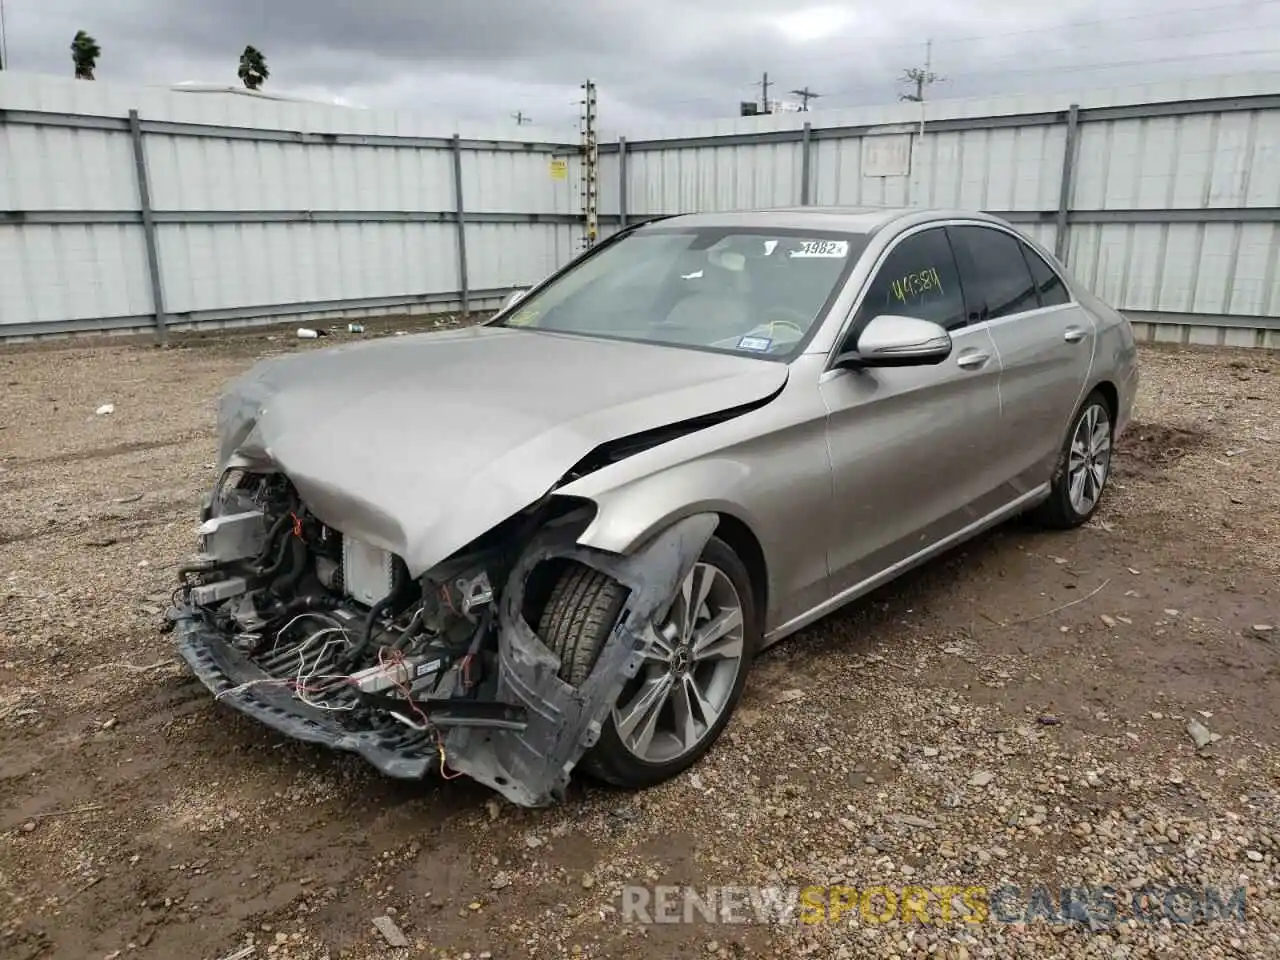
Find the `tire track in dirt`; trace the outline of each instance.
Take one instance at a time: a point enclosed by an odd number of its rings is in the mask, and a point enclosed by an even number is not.
[[[8,470],[24,467],[35,467],[105,460],[138,452],[148,452],[181,446],[196,440],[208,440],[208,431],[186,431],[174,436],[149,440],[127,441],[107,446],[74,450],[39,456],[6,458],[3,462]]]

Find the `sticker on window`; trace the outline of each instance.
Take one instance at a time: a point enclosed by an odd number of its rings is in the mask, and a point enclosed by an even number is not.
[[[844,258],[848,256],[848,240],[816,240],[802,242],[799,248],[789,251],[789,256],[795,258]]]
[[[754,336],[744,336],[738,341],[737,348],[757,352],[764,352],[769,350],[772,345],[772,338]]]

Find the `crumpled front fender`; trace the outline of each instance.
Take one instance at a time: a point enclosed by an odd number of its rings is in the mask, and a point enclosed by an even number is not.
[[[627,680],[638,672],[652,634],[651,625],[667,612],[679,586],[694,565],[719,522],[716,514],[704,513],[684,518],[629,555],[616,555],[576,544],[580,527],[572,523],[551,524],[534,536],[514,567],[499,600],[499,665],[497,699],[527,708],[529,724],[521,731],[455,727],[444,743],[451,767],[494,789],[521,806],[538,807],[564,798],[573,768],[598,739],[604,723]],[[614,578],[629,589],[629,596],[614,631],[603,646],[592,672],[577,688],[559,679],[560,662],[523,618],[526,579],[538,564],[556,558],[574,559]]]

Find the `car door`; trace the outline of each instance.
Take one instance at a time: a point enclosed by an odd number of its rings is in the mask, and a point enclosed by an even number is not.
[[[828,551],[833,595],[847,592],[953,536],[995,508],[1000,477],[992,468],[995,451],[993,426],[999,422],[999,361],[985,326],[969,328],[957,266],[946,232],[939,226],[907,232],[888,249],[870,278],[840,350],[851,348],[865,324],[880,314],[905,315],[937,322],[950,331],[954,349],[939,365],[827,370],[819,387],[828,412],[828,442],[833,472],[834,512]]]
[[[1095,323],[1090,313],[1071,301],[1062,278],[1030,245],[1010,231],[990,224],[948,226],[969,304],[969,323],[987,328],[1000,356],[1001,436],[1000,458],[1011,498],[1047,482],[1089,376],[1095,344]]]

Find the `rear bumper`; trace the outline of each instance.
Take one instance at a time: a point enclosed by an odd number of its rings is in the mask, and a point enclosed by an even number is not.
[[[1121,382],[1118,386],[1118,409],[1114,428],[1114,436],[1117,440],[1124,435],[1131,424],[1136,398],[1141,380],[1140,368],[1135,355],[1126,368],[1122,371]]]
[[[290,691],[188,611],[177,610],[174,617],[177,651],[199,679],[219,701],[291,738],[359,755],[387,776],[402,779],[421,779],[440,763],[435,741],[425,733],[408,727],[361,731],[349,729],[337,718],[342,715],[311,707],[295,698]]]

